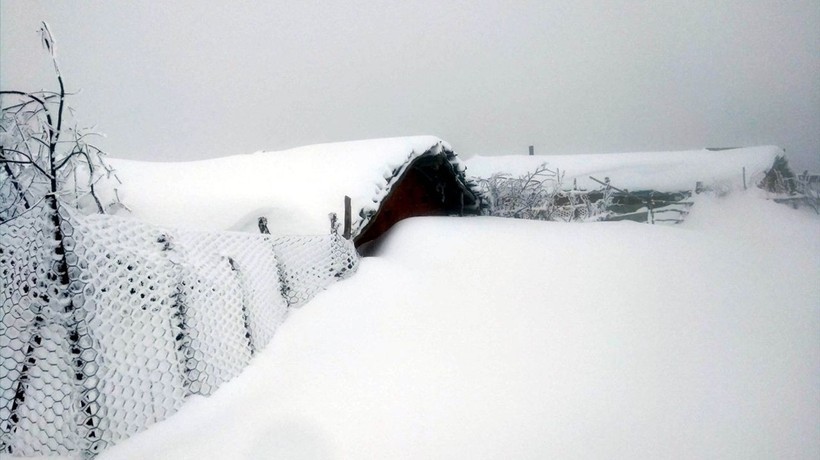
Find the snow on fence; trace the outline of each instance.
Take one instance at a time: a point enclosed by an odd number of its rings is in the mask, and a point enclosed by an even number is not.
[[[209,395],[243,369],[256,351],[268,343],[290,307],[299,305],[336,280],[355,272],[359,260],[352,243],[335,233],[321,236],[273,237],[261,234],[196,232],[165,229],[138,222],[104,215],[84,216],[60,206],[58,215],[42,203],[18,218],[0,225],[0,418],[0,454],[94,456],[113,443],[134,434],[176,412],[190,394]]]
[[[563,171],[549,169],[543,164],[533,171],[516,178],[508,174],[496,173],[487,178],[476,178],[482,197],[482,210],[484,214],[493,216],[564,222],[585,222],[607,220],[632,220],[654,224],[676,224],[682,222],[691,208],[692,202],[685,200],[691,196],[690,191],[664,193],[651,190],[633,192],[613,186],[607,176],[604,181],[588,176],[591,181],[600,185],[599,189],[579,189],[574,181],[572,188],[564,187]]]
[[[563,185],[563,173],[557,169],[548,169],[545,163],[519,177],[498,173],[486,178],[476,178],[477,183],[482,194],[484,213],[491,216],[568,222],[577,221],[594,221],[606,219],[610,213],[608,209],[612,202],[612,189],[608,184],[600,190],[589,191],[574,189],[566,189]]]

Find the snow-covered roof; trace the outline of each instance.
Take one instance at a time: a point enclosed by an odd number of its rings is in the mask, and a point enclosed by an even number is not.
[[[516,177],[534,170],[544,162],[551,171],[557,167],[564,176],[563,183],[571,187],[575,179],[579,188],[590,189],[599,188],[600,185],[591,180],[590,175],[600,180],[609,177],[613,186],[635,190],[681,191],[694,189],[696,182],[700,181],[707,185],[723,185],[742,187],[744,166],[746,170],[747,183],[761,179],[763,174],[771,167],[776,156],[785,154],[781,148],[774,146],[763,146],[720,150],[703,150],[606,154],[478,156],[464,160],[468,176],[487,178],[496,173],[506,173]]]
[[[328,213],[335,212],[341,221],[344,215],[344,196],[350,196],[352,203],[353,234],[364,226],[412,160],[424,155],[444,155],[457,172],[463,171],[463,166],[447,143],[434,136],[416,136],[313,145],[281,151],[264,151],[201,161],[156,163],[115,159],[109,160],[122,183],[118,188],[120,198],[136,217],[157,224],[177,227],[258,232],[257,221],[262,215],[268,219],[268,226],[273,234],[321,234],[330,231]]]

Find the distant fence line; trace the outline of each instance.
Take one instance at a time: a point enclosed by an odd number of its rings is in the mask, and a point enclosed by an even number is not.
[[[608,220],[630,220],[653,223],[680,223],[688,213],[692,203],[686,200],[691,196],[691,192],[667,193],[652,191],[631,192],[614,186],[607,177],[602,180],[592,177],[601,187],[593,190],[579,190],[575,183],[570,189],[563,184],[563,171],[548,168],[543,164],[534,170],[518,177],[507,174],[494,174],[487,178],[476,178],[482,194],[482,208],[484,213],[491,216],[566,222],[584,222]]]

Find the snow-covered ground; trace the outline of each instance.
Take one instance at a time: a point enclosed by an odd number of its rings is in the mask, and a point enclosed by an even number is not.
[[[720,199],[701,199],[685,224],[671,228],[626,222],[570,224],[488,218],[418,218],[400,223],[385,237],[376,256],[364,259],[355,277],[337,284],[291,314],[268,347],[257,355],[244,373],[208,398],[192,399],[179,413],[109,450],[102,459],[263,458],[443,458],[820,458],[820,217],[755,198],[751,192]]]

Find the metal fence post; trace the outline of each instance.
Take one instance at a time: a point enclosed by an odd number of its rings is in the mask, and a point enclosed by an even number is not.
[[[351,199],[349,196],[345,196],[345,207],[344,226],[344,230],[343,237],[346,239],[350,239],[351,235]]]

